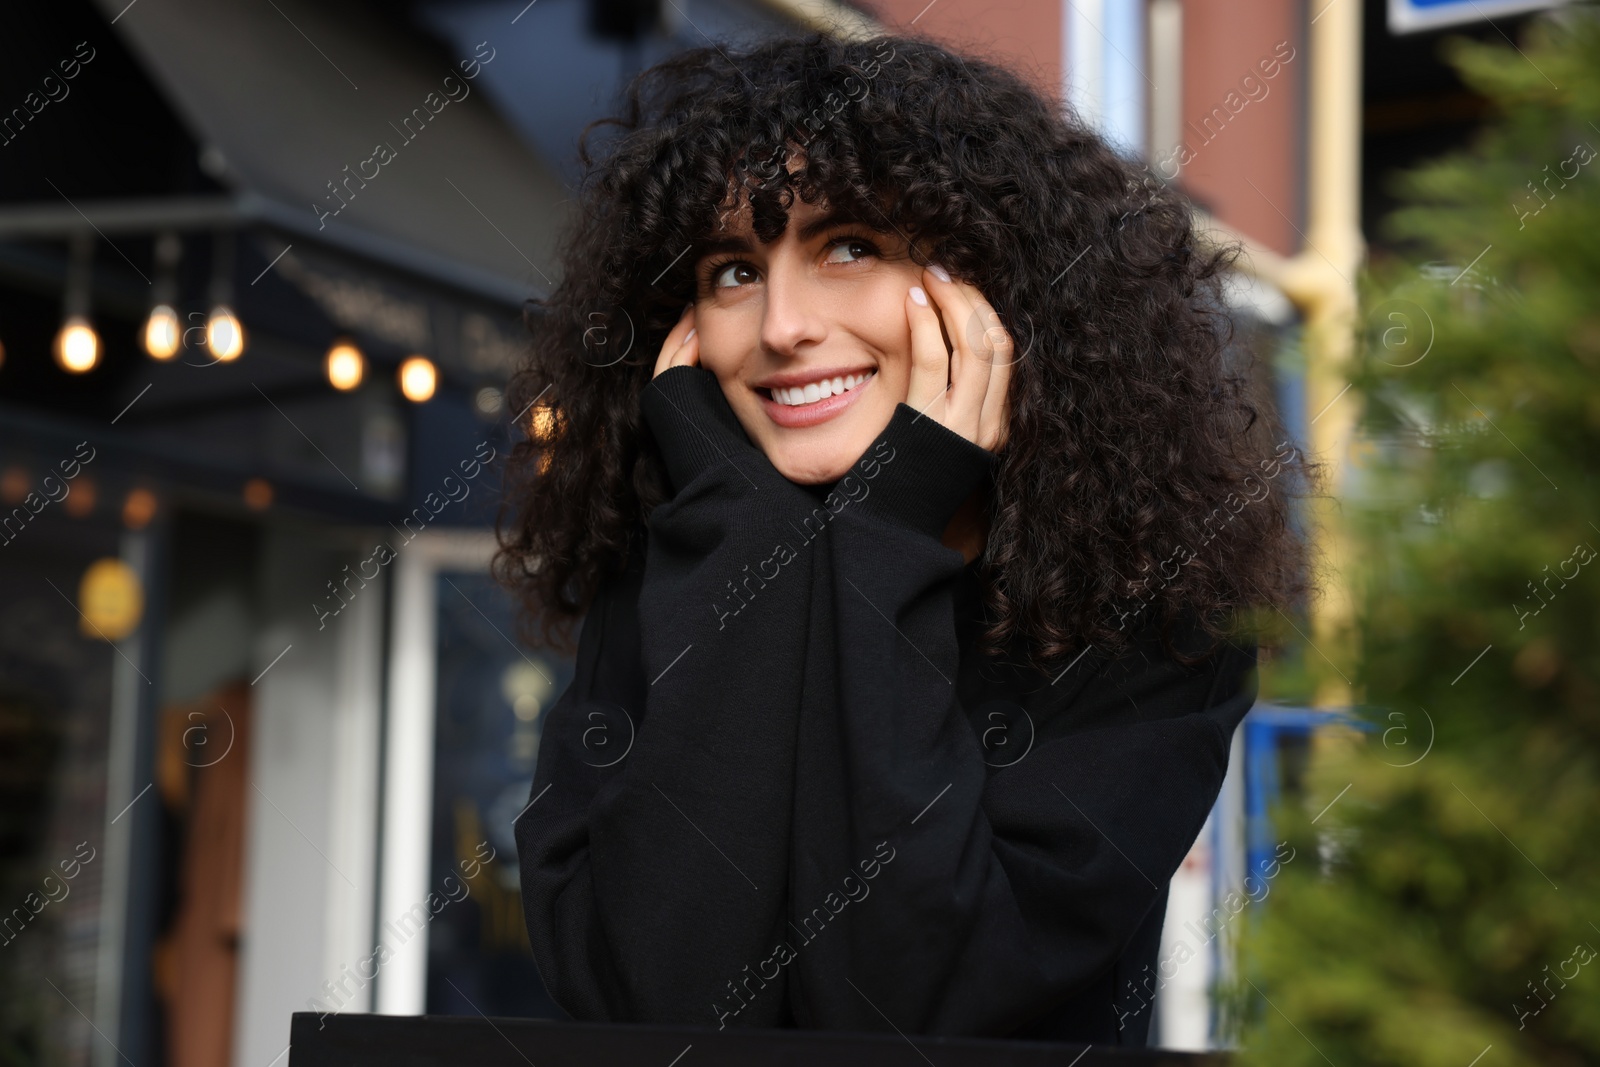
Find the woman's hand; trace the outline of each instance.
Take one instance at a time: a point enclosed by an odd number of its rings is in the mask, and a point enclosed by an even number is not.
[[[940,267],[924,269],[924,286],[907,292],[906,305],[912,340],[912,367],[907,404],[988,451],[999,451],[1008,437],[1007,396],[1014,346],[998,315],[976,287],[950,278]],[[918,291],[930,296],[937,306],[916,300]],[[953,349],[946,346],[945,333],[954,341]]]
[[[689,304],[680,320],[668,334],[661,348],[652,377],[658,376],[669,367],[682,365],[699,366],[698,337],[694,322],[694,304]]]

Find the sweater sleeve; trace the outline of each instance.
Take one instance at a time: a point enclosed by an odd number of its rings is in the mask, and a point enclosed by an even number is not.
[[[1139,651],[1112,664],[1092,652],[1055,681],[1061,697],[1013,728],[1022,756],[985,748],[992,702],[963,703],[955,688],[960,660],[952,596],[962,557],[938,541],[951,514],[993,468],[993,455],[902,404],[874,445],[823,500],[780,476],[743,433],[710,372],[688,366],[663,372],[643,392],[642,409],[660,445],[676,493],[652,514],[643,565],[598,598],[583,626],[576,679],[548,714],[529,806],[516,823],[526,915],[535,958],[554,998],[578,1019],[965,1034],[1006,1035],[1089,985],[1114,962],[1190,845],[1221,786],[1228,737],[1251,703],[1250,652],[1235,649],[1192,671],[1167,659],[1144,632]]]
[[[1221,787],[1230,735],[1254,701],[1254,649],[1230,645],[1195,669],[1162,655],[1154,625],[1139,632],[1137,649],[1112,662],[1092,651],[1041,689],[1061,694],[1005,716],[1008,748],[987,744],[995,701],[965,707],[955,686],[961,653],[955,630],[953,592],[963,559],[938,538],[962,491],[947,484],[983,467],[988,452],[901,404],[882,437],[894,457],[861,498],[839,514],[819,555],[817,601],[827,605],[828,625],[812,620],[809,680],[825,683],[826,698],[802,711],[794,819],[791,939],[782,951],[799,1026],[1002,1037],[1092,985],[1113,965],[1191,846]]]
[[[788,524],[810,508],[811,497],[779,474],[743,432],[709,370],[679,366],[655,378],[643,391],[640,405],[666,460],[675,495],[652,513],[643,565],[607,587],[583,622],[575,679],[546,716],[529,806],[516,825],[527,927],[537,964],[553,998],[578,1020],[756,1026],[779,1026],[788,1008],[781,990],[735,1020],[718,1013],[713,1001],[729,992],[745,965],[765,954],[784,927],[799,690],[787,682],[803,672],[812,560],[791,560],[770,594],[744,606],[731,591],[782,542],[796,539]],[[637,619],[622,617],[636,603]]]

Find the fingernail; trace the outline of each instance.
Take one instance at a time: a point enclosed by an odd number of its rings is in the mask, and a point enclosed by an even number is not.
[[[910,295],[914,302],[922,306],[928,306],[928,300],[925,291],[919,286],[913,286],[910,290]]]
[[[951,282],[951,277],[947,271],[943,267],[938,264],[929,264],[928,271],[941,281],[946,282]]]
[[[697,331],[697,327],[693,327],[685,337],[684,342],[685,344],[694,337]]]

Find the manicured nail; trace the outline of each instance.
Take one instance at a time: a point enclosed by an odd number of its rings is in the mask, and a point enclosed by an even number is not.
[[[685,337],[684,342],[685,344],[694,337],[697,331],[697,327],[693,327]]]
[[[928,271],[941,281],[946,282],[951,282],[951,275],[941,266],[937,264],[929,264]]]
[[[925,291],[919,286],[913,286],[910,290],[910,295],[914,302],[922,306],[928,306],[928,300]]]

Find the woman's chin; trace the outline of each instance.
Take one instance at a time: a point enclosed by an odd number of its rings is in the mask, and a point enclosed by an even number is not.
[[[791,482],[802,485],[819,485],[830,484],[839,480],[849,471],[856,457],[806,457],[783,455],[776,457],[768,455],[775,469]]]

